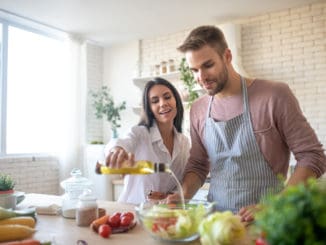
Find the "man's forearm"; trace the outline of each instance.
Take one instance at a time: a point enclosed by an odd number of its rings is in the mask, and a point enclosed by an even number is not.
[[[202,182],[198,176],[197,174],[189,172],[191,173],[187,173],[184,178],[183,181],[182,188],[183,186],[184,195],[186,199],[191,199],[195,194],[202,184]]]
[[[301,183],[301,182],[305,182],[307,179],[311,177],[316,178],[317,176],[311,169],[304,167],[299,167],[299,166],[295,168],[295,170],[289,179],[286,185],[287,186],[295,185]]]

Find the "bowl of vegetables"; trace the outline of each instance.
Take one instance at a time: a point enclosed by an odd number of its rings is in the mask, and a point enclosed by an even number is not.
[[[183,242],[195,240],[199,237],[198,227],[202,219],[214,211],[214,203],[197,200],[187,200],[184,204],[180,203],[168,204],[148,202],[143,203],[136,207],[136,214],[139,221],[147,232],[155,239],[163,241],[176,241]]]

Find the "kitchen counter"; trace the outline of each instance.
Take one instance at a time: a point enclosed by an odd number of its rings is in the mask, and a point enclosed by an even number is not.
[[[163,244],[172,244],[174,243],[161,242],[154,239],[145,231],[139,223],[131,230],[125,233],[112,234],[110,238],[105,239],[94,232],[88,227],[81,227],[77,226],[74,219],[67,219],[59,215],[37,215],[37,223],[36,227],[37,231],[34,235],[34,238],[43,241],[52,241],[54,245],[76,245],[78,240],[82,240],[86,241],[88,245],[99,245],[103,244],[118,245],[140,244],[144,245]],[[61,197],[59,196],[36,194],[27,194],[25,199],[22,203],[18,205],[19,209],[31,206],[48,206],[52,204],[56,204],[61,206]],[[117,211],[123,212],[124,211],[130,211],[134,212],[134,206],[132,205],[106,201],[102,201],[98,201],[98,206],[105,209],[107,214]],[[183,244],[194,245],[198,245],[201,243],[197,240],[192,242]],[[176,243],[180,245],[184,243]]]

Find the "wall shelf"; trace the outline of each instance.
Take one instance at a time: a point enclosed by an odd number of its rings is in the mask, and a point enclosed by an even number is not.
[[[155,77],[160,77],[165,79],[172,83],[179,81],[180,81],[180,73],[179,71],[175,71],[170,73],[162,74],[155,76],[139,77],[133,78],[133,80],[134,84],[142,90],[144,87],[145,83],[154,78]]]

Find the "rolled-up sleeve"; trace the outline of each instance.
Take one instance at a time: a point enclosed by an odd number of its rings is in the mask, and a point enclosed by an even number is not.
[[[277,117],[278,127],[286,142],[290,150],[294,155],[297,162],[297,166],[303,166],[309,168],[319,177],[326,171],[326,158],[324,150],[315,132],[306,119],[301,110],[298,102],[288,86],[284,85],[279,95],[282,99],[279,101],[279,105],[276,106],[275,116]]]
[[[196,106],[193,106],[190,111],[191,124],[190,127],[191,144],[190,155],[188,162],[186,166],[185,173],[186,174],[191,172],[196,174],[200,179],[203,185],[205,181],[209,172],[209,159],[205,148],[202,141],[203,124],[203,120],[198,117],[199,115],[202,116],[202,113],[199,113],[197,109],[200,107],[201,103]]]

